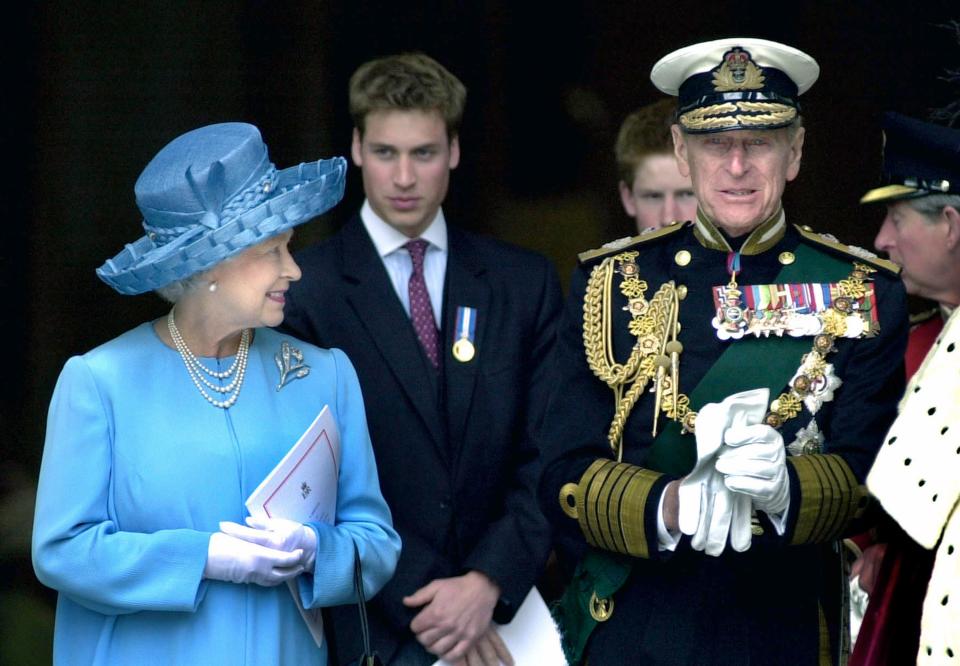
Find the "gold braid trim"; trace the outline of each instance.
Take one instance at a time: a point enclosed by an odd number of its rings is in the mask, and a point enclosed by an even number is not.
[[[652,488],[662,474],[632,465],[598,458],[585,471],[573,492],[577,509],[577,519],[586,540],[592,546],[636,557],[650,558],[650,548],[646,535],[645,514],[646,504]]]
[[[680,117],[680,124],[686,128],[695,130],[704,129],[719,129],[733,127],[738,124],[737,118],[733,116],[727,116],[714,118],[696,119],[688,119],[685,115]]]
[[[638,380],[631,385],[626,394],[618,403],[614,417],[607,435],[608,442],[614,451],[618,451],[626,421],[640,396],[648,384],[653,375],[653,358],[649,357],[651,369],[648,373],[642,373]]]
[[[780,103],[769,102],[741,101],[736,104],[739,110],[755,113],[766,113],[783,114],[791,112],[795,115],[796,109]]]
[[[795,119],[797,114],[795,109],[789,109],[781,113],[773,113],[748,116],[744,115],[737,115],[736,118],[740,124],[748,126],[763,126],[775,124],[785,124],[791,122]]]
[[[678,359],[682,346],[675,340],[679,305],[676,287],[672,281],[662,284],[649,302],[644,299],[648,284],[640,279],[636,263],[637,251],[628,251],[606,258],[592,270],[585,292],[583,310],[583,339],[586,359],[592,372],[614,391],[615,411],[607,436],[608,442],[618,462],[622,460],[622,439],[626,423],[634,407],[651,380],[655,378],[657,396],[654,408],[654,431],[656,431],[656,417],[661,410],[670,418],[680,422],[685,432],[694,432],[697,412],[691,410],[689,397],[679,392]],[[824,331],[814,337],[811,351],[803,357],[801,365],[787,389],[772,401],[763,422],[778,429],[802,412],[804,398],[825,376],[827,355],[836,350],[835,339],[844,333],[846,313],[851,312],[851,300],[862,297],[867,292],[864,283],[876,269],[855,261],[851,274],[838,283],[839,295],[824,316]],[[628,301],[627,308],[633,316],[628,329],[637,339],[625,364],[616,363],[613,354],[611,309],[614,271],[624,276],[619,288]],[[665,373],[666,368],[672,368],[672,376]]]
[[[796,109],[780,103],[743,101],[734,103],[728,102],[692,110],[680,116],[679,121],[686,128],[695,130],[712,129],[720,129],[739,125],[748,126],[763,126],[775,124],[785,124],[793,121],[797,115]],[[737,111],[745,112],[736,115]]]
[[[700,120],[708,117],[737,112],[738,106],[732,102],[728,102],[699,108],[690,111],[683,114],[681,118],[692,120]]]
[[[800,485],[800,502],[798,517],[791,543],[795,545],[811,543],[822,543],[836,539],[842,534],[852,520],[861,513],[866,503],[867,495],[865,487],[859,483],[847,463],[837,454],[808,454],[801,456],[789,456],[787,461],[795,470]]]
[[[851,306],[850,299],[863,297],[866,292],[865,282],[876,270],[869,266],[856,262],[850,275],[838,283],[839,297],[835,299],[830,309],[825,312],[823,317],[824,327],[823,332],[815,336],[812,350],[803,357],[799,372],[787,389],[771,402],[770,408],[763,422],[775,428],[780,428],[786,421],[795,417],[802,411],[803,400],[817,383],[823,380],[826,369],[826,356],[836,350],[834,344],[837,337],[842,336],[846,328],[846,313],[850,312]]]
[[[637,254],[633,252],[609,257],[593,269],[587,285],[584,301],[583,340],[588,364],[594,374],[612,388],[619,386],[630,380],[636,373],[642,359],[637,348],[633,351],[625,364],[616,363],[612,356],[612,346],[610,339],[609,309],[604,307],[607,294],[612,284],[614,261],[622,258],[624,254]]]
[[[625,424],[642,393],[657,372],[656,359],[663,356],[667,344],[674,337],[678,303],[675,284],[671,281],[661,285],[649,302],[645,300],[647,283],[640,279],[636,263],[637,251],[628,251],[606,258],[592,270],[585,291],[583,310],[583,338],[586,360],[593,373],[613,390],[616,408],[607,439],[618,461],[622,459],[622,437]],[[624,276],[619,286],[620,293],[628,300],[628,309],[633,316],[628,329],[637,339],[626,362],[622,364],[615,362],[612,338],[612,321],[613,277],[615,271]],[[665,410],[672,419],[690,402],[685,396],[678,396],[675,401],[671,392],[667,402],[671,408]],[[657,410],[663,406],[658,399]]]

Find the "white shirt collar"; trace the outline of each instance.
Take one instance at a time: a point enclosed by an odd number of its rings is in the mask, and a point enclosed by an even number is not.
[[[385,257],[401,248],[411,239],[382,220],[372,208],[368,200],[365,200],[360,212],[361,219],[380,257]],[[446,253],[448,245],[447,228],[442,208],[440,208],[434,219],[420,237]]]

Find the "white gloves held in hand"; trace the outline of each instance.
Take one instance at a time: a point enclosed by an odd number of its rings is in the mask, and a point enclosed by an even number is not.
[[[724,475],[715,468],[718,456],[722,454],[725,432],[732,427],[740,427],[761,421],[766,411],[769,394],[768,389],[757,389],[731,395],[720,403],[708,403],[698,413],[696,424],[697,462],[692,472],[681,481],[679,492],[679,525],[682,532],[691,536],[691,547],[713,556],[721,555],[729,536],[732,548],[740,552],[749,548],[751,541],[751,506],[750,497],[738,494],[725,484]]]
[[[699,411],[696,424],[697,462],[692,472],[681,481],[679,492],[679,525],[682,532],[691,536],[691,547],[714,556],[721,554],[729,537],[731,547],[738,552],[748,550],[752,541],[751,518],[754,509],[765,511],[780,535],[785,530],[785,513],[789,507],[790,491],[783,438],[778,431],[762,422],[767,409],[769,389],[757,389],[731,395],[720,403],[709,403]]]
[[[302,551],[287,552],[268,548],[242,540],[221,532],[212,533],[209,543],[207,559],[203,574],[204,578],[237,583],[253,583],[263,586],[275,586],[302,573],[304,567],[299,563],[302,556]]]
[[[715,469],[723,475],[726,487],[733,491],[750,497],[754,507],[772,516],[783,513],[789,506],[789,478],[786,467],[786,456],[782,437],[778,431],[765,424],[731,426],[724,434],[724,447],[715,463]]]
[[[262,518],[247,517],[246,522],[249,527],[226,521],[220,523],[221,532],[211,535],[204,577],[238,583],[254,583],[266,586],[276,585],[300,574],[314,569],[317,546],[317,536],[312,528],[297,522],[276,518]]]
[[[316,531],[301,523],[280,518],[259,518],[250,516],[245,519],[249,527],[230,522],[221,522],[220,527],[222,532],[231,536],[272,549],[289,552],[297,550],[302,552],[300,563],[305,571],[312,572],[314,568],[317,545]]]

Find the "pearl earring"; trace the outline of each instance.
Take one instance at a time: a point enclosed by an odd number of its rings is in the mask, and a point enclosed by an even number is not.
[[[217,283],[218,282],[214,281],[209,284],[209,285],[208,289],[211,293],[216,291],[217,289]]]

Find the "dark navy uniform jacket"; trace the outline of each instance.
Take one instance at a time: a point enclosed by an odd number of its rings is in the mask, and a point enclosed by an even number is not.
[[[788,458],[791,492],[786,532],[780,537],[761,513],[764,533],[753,537],[752,548],[740,554],[727,547],[719,558],[693,550],[684,536],[674,553],[657,549],[657,509],[664,487],[681,473],[644,476],[643,501],[633,507],[633,529],[640,528],[646,556],[633,556],[630,577],[616,595],[612,617],[595,628],[586,651],[590,664],[815,664],[840,650],[841,620],[839,596],[847,582],[836,556],[837,541],[857,513],[863,479],[892,420],[903,389],[903,359],[907,328],[906,298],[901,282],[882,260],[864,261],[841,246],[787,224],[781,215],[756,228],[742,246],[760,246],[759,254],[742,254],[738,284],[771,284],[801,245],[845,262],[862,261],[876,268],[872,277],[881,326],[879,336],[859,339],[839,339],[827,359],[842,382],[832,401],[824,403],[814,417],[824,440],[820,453]],[[594,461],[613,457],[606,437],[614,411],[613,391],[593,374],[585,358],[583,335],[584,292],[591,270],[605,258],[626,250],[636,251],[640,278],[648,282],[648,299],[668,279],[687,288],[680,306],[680,390],[689,394],[728,345],[755,345],[753,336],[722,342],[710,322],[717,312],[710,288],[730,281],[726,266],[729,240],[704,218],[638,238],[625,247],[584,255],[575,272],[558,343],[558,388],[549,407],[543,433],[540,500],[567,560],[575,563],[588,548],[580,523],[562,512],[558,497],[564,484],[579,482]],[[647,391],[632,410],[623,435],[623,462],[631,472],[648,468],[654,395]],[[613,343],[616,361],[625,361],[636,339],[627,329],[632,315],[623,309],[627,299],[614,289],[612,312]],[[737,369],[748,388],[770,387],[771,400],[788,387],[769,384],[766,363],[758,357]],[[786,445],[794,441],[800,428],[810,428],[812,416],[806,409],[780,427]],[[676,259],[681,251],[689,252],[689,263],[682,264]]]

